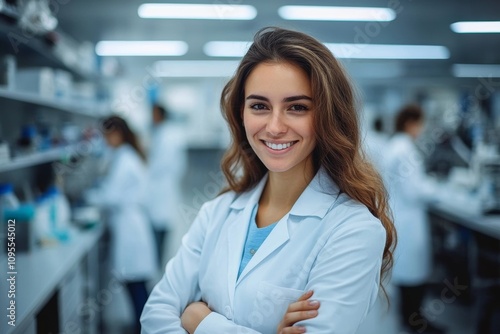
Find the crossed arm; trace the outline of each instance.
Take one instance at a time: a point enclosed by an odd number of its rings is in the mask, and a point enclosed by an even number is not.
[[[305,326],[294,326],[297,322],[313,318],[317,316],[320,303],[317,301],[309,299],[313,296],[313,291],[311,290],[305,293],[294,303],[290,304],[286,312],[277,329],[277,334],[296,334],[305,333],[306,331]],[[203,319],[212,312],[204,302],[193,302],[184,311],[181,317],[181,322],[184,329],[190,334],[194,334],[196,329]]]
[[[304,329],[318,333],[341,334],[350,334],[355,333],[360,323],[377,296],[382,255],[385,239],[385,232],[382,227],[373,222],[364,222],[364,216],[346,216],[347,223],[341,224],[325,237],[325,243],[316,258],[305,288],[307,290],[314,290],[315,298],[321,301],[321,310],[318,304],[309,304],[311,293],[307,293],[289,306],[283,318],[276,329],[278,334],[303,333]],[[219,333],[234,333],[241,332],[259,334],[256,330],[236,324],[222,315],[211,311],[204,303],[192,302],[201,300],[201,292],[198,283],[198,271],[204,240],[208,230],[209,218],[217,208],[204,206],[183,241],[180,251],[169,263],[162,281],[156,286],[145,307],[141,318],[143,334],[162,334],[166,333],[183,334],[187,331],[192,334],[214,333],[214,328]],[[316,311],[309,315],[307,311]]]

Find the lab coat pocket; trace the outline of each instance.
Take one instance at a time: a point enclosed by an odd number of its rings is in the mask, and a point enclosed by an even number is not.
[[[256,302],[254,310],[261,316],[254,318],[263,321],[268,324],[272,324],[272,326],[276,326],[282,319],[289,305],[297,300],[303,293],[303,291],[295,289],[282,287],[266,282],[261,282],[258,287],[256,297]]]
[[[268,297],[268,298],[272,299],[288,301],[296,301],[305,291],[296,289],[283,287],[275,285],[265,281],[262,281],[259,286],[258,293]]]

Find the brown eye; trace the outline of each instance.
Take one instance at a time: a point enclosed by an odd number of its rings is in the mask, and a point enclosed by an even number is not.
[[[297,104],[296,105],[292,105],[290,108],[290,110],[295,111],[307,111],[308,109],[308,107],[303,105]]]
[[[255,103],[257,104],[253,104],[249,107],[252,109],[257,110],[262,110],[266,109],[266,106],[264,104],[260,103]]]

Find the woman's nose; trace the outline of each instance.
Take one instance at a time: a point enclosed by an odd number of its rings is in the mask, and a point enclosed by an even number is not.
[[[286,133],[287,127],[282,115],[278,113],[273,113],[268,121],[266,129],[269,134],[273,136],[278,136],[283,134]]]

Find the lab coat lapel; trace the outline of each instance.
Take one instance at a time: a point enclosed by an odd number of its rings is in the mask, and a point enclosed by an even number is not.
[[[235,209],[241,208],[229,217],[226,223],[230,225],[227,230],[228,248],[228,291],[231,305],[233,305],[233,300],[238,273],[244,245],[253,208],[259,199],[267,178],[266,176],[250,193],[241,195],[230,208]]]
[[[254,268],[260,264],[264,260],[269,256],[276,250],[289,240],[288,219],[289,215],[287,214],[280,220],[261,246],[259,248],[255,254],[251,259],[241,274],[238,280],[237,284]]]
[[[231,221],[227,221],[230,225],[227,231],[228,235],[228,286],[230,302],[233,306],[233,299],[239,266],[240,265],[243,247],[245,240],[252,209],[248,205],[245,209],[235,214],[230,216]]]

